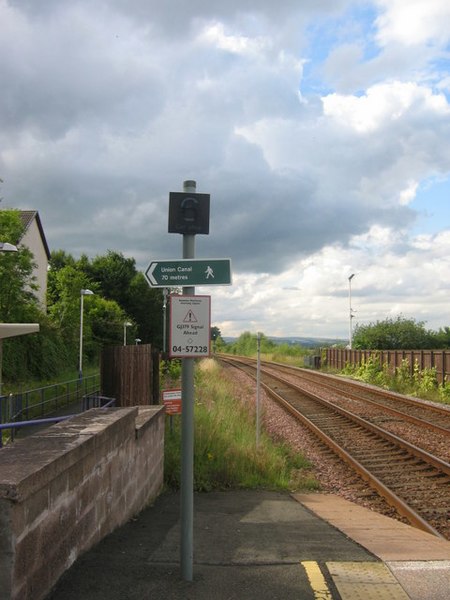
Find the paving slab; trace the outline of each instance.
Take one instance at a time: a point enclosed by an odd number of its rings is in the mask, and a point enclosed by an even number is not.
[[[404,590],[410,600],[447,600],[450,596],[450,542],[406,524],[374,512],[336,496],[329,494],[294,494],[296,500],[320,517],[341,531],[382,560]],[[340,580],[336,575],[336,568],[332,565],[327,565],[336,584]]]
[[[288,494],[262,491],[229,491],[198,494],[194,496],[194,547],[193,582],[183,581],[180,572],[180,499],[178,494],[162,494],[153,505],[81,557],[62,578],[48,598],[52,600],[168,600],[188,599],[203,600],[261,600],[292,599],[313,600],[317,597],[301,561],[316,561],[322,568],[331,599],[340,597],[324,564],[328,561],[377,561],[373,555],[338,530],[317,517]]]
[[[180,567],[180,494],[163,493],[154,504],[82,556],[60,580],[46,600],[318,600],[447,600],[450,587],[450,543],[329,494],[293,494],[245,490],[198,494],[194,495],[194,544],[193,581],[183,581]]]
[[[450,542],[426,532],[353,503],[341,497],[330,494],[293,494],[294,498],[321,518],[334,526],[384,561],[442,561],[450,560]]]

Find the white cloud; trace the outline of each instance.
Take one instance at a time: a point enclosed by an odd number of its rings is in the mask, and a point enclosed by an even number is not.
[[[224,25],[221,22],[207,25],[198,37],[198,41],[211,44],[222,50],[241,55],[248,55],[252,57],[258,57],[260,53],[271,47],[270,41],[260,36],[253,38],[242,35],[231,35],[226,33]]]
[[[447,221],[442,219],[431,237],[412,235],[417,198],[424,182],[450,175],[448,75],[444,60],[448,3],[374,2],[358,12],[350,0],[324,0],[308,3],[247,0],[174,2],[166,3],[144,0],[92,2],[0,0],[0,78],[4,84],[0,98],[0,170],[3,205],[39,209],[50,247],[94,256],[112,248],[134,257],[142,269],[153,259],[180,256],[181,237],[167,234],[168,192],[180,190],[184,179],[197,179],[198,191],[211,193],[211,234],[197,239],[197,255],[232,257],[235,285],[213,291],[213,313],[228,334],[251,327],[269,334],[306,332],[311,335],[346,335],[347,274],[355,271],[355,301],[361,296],[358,319],[386,314],[398,307],[424,314],[432,307],[434,321],[445,320],[441,292],[449,287]]]
[[[376,4],[383,10],[376,20],[378,30],[377,39],[383,46],[392,43],[399,43],[408,46],[420,44],[432,43],[443,45],[450,39],[450,31],[448,25],[450,18],[450,5],[447,0],[376,0]]]
[[[419,110],[426,112],[431,111],[444,116],[450,115],[450,107],[444,95],[434,93],[428,88],[412,83],[397,82],[374,85],[368,89],[364,96],[343,95],[334,93],[322,98],[325,115],[334,119],[338,122],[351,127],[361,133],[372,132],[384,126],[389,122],[397,120],[404,116],[408,111],[415,112]]]
[[[414,181],[409,181],[406,188],[401,191],[399,197],[399,201],[401,205],[406,205],[410,204],[413,199],[415,198],[418,186],[418,182]]]
[[[219,311],[225,318],[221,322],[220,315],[213,314],[213,321],[230,335],[239,335],[243,330],[242,315],[251,314],[252,319],[246,321],[247,329],[255,332],[262,328],[280,336],[300,335],[318,337],[340,337],[345,339],[348,334],[348,275],[355,273],[352,283],[352,307],[355,312],[355,324],[366,324],[398,315],[425,321],[427,328],[436,330],[446,323],[447,297],[440,292],[444,286],[448,293],[450,285],[450,232],[414,239],[409,243],[404,234],[385,228],[373,227],[369,233],[355,238],[347,248],[340,246],[326,247],[308,258],[292,264],[290,269],[278,276],[245,282],[237,281],[239,288],[246,287],[247,293],[236,298],[226,287],[214,292],[213,305],[226,305],[226,311]],[[259,299],[259,311],[255,312],[253,300],[257,293]],[[287,315],[283,321],[279,319],[279,313]],[[403,246],[403,252],[399,254],[399,246]]]

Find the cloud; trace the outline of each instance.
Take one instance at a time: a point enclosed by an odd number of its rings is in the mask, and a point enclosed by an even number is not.
[[[372,1],[368,4],[329,0],[308,3],[247,0],[174,2],[139,1],[91,3],[84,0],[28,2],[0,0],[0,79],[5,82],[0,97],[0,173],[4,206],[39,209],[50,247],[92,256],[114,249],[134,258],[143,270],[152,259],[180,256],[181,236],[167,234],[168,192],[181,190],[184,179],[196,179],[198,192],[211,193],[210,236],[197,236],[198,256],[231,257],[235,274],[234,289],[213,291],[220,303],[223,323],[242,322],[282,331],[285,312],[278,300],[280,287],[308,287],[308,310],[291,298],[298,320],[332,328],[327,287],[332,272],[339,273],[335,291],[345,297],[346,271],[364,263],[364,255],[371,255],[371,272],[377,272],[383,252],[392,257],[391,266],[417,278],[419,273],[405,268],[408,255],[421,256],[409,229],[416,223],[418,193],[424,181],[447,178],[450,172],[448,73],[445,63],[447,2],[430,2],[426,17],[420,13],[422,3]],[[373,231],[402,233],[395,246],[378,246]],[[345,317],[334,330],[346,331]],[[296,281],[293,273],[302,273],[302,282]],[[362,249],[357,246],[372,231]]]
[[[428,0],[424,2],[420,0],[376,0],[376,4],[382,8],[382,13],[376,18],[376,25],[378,29],[377,39],[384,46],[391,43],[398,43],[408,46],[430,43],[438,45],[445,45],[450,38],[448,24],[450,17],[450,6],[446,0]]]
[[[324,114],[354,129],[360,133],[372,132],[385,127],[389,124],[400,119],[407,113],[412,114],[423,114],[434,113],[438,119],[441,115],[444,119],[450,115],[450,106],[443,94],[433,94],[432,90],[413,83],[392,82],[387,84],[381,84],[371,87],[364,96],[344,96],[335,93],[323,98]]]

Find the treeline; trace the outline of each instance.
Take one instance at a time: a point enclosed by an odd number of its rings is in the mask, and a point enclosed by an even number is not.
[[[403,349],[407,350],[416,349],[445,349],[450,348],[450,327],[441,328],[437,331],[427,329],[424,322],[402,317],[401,315],[395,318],[390,318],[365,325],[357,325],[354,332],[352,343],[353,349],[378,350],[392,350]]]
[[[299,344],[286,344],[288,343],[279,344],[268,338],[265,334],[260,333],[260,352],[264,355],[270,355],[272,361],[282,357],[287,358],[299,358],[314,353],[313,349],[303,347]],[[257,354],[258,335],[247,331],[240,335],[238,339],[231,343],[226,343],[221,337],[219,331],[217,346],[217,350],[231,354],[245,356],[253,356]]]
[[[425,323],[414,319],[406,318],[401,315],[395,318],[389,318],[364,325],[357,325],[352,336],[352,349],[379,350],[446,349],[450,348],[450,327],[444,327],[436,331],[430,330],[425,327]],[[257,335],[246,331],[235,342],[227,343],[221,338],[219,329],[215,334],[217,338],[216,344],[219,351],[239,355],[252,356],[256,354],[257,348]],[[264,334],[260,334],[260,346],[262,354],[273,354],[294,357],[317,353],[319,349],[308,349],[298,344],[279,344],[267,338]],[[346,342],[342,342],[342,347],[346,346]]]
[[[129,343],[135,343],[135,339],[161,347],[162,343],[162,312],[163,296],[160,290],[151,289],[142,273],[137,271],[134,258],[125,258],[121,253],[111,250],[105,255],[91,259],[84,255],[77,259],[62,250],[52,252],[48,272],[47,311],[43,311],[35,297],[36,285],[33,276],[34,258],[28,249],[19,245],[18,252],[0,253],[0,322],[40,323],[40,332],[15,338],[8,338],[3,341],[3,379],[7,382],[18,382],[34,378],[42,380],[49,379],[62,372],[77,369],[79,348],[81,289],[89,289],[94,295],[84,296],[84,307],[83,364],[97,364],[101,346],[123,344],[125,331]],[[23,227],[18,210],[0,211],[0,240],[16,244],[23,234]]]

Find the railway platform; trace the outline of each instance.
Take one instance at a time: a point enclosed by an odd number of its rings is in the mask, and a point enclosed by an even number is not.
[[[196,494],[194,500],[194,554],[192,582],[182,581],[179,563],[180,529],[180,499],[178,494],[164,493],[151,506],[81,557],[60,580],[47,599],[54,600],[345,600],[443,600],[449,597],[450,581],[450,543],[332,495],[326,494],[285,494],[276,492],[244,490]]]

